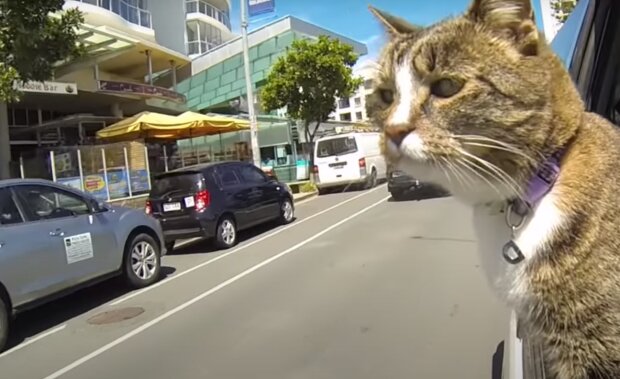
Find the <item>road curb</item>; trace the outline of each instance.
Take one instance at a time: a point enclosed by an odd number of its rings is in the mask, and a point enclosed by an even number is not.
[[[317,195],[319,193],[316,191],[312,192],[311,192],[296,194],[292,195],[294,196],[294,200],[295,202],[299,202],[303,200],[306,200],[313,197]]]

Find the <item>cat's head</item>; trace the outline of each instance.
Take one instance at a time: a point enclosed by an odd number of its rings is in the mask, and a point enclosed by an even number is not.
[[[381,68],[375,79],[375,88],[368,105],[373,121],[384,130],[383,149],[389,163],[421,180],[434,182],[470,201],[485,201],[510,198],[521,192],[527,180],[544,155],[551,153],[574,131],[573,125],[559,131],[554,122],[569,116],[560,114],[557,96],[565,95],[566,104],[559,107],[581,107],[579,98],[560,62],[553,54],[536,27],[530,0],[474,0],[467,12],[461,16],[426,27],[413,26],[402,19],[372,8],[373,12],[386,28],[390,37],[379,61]]]

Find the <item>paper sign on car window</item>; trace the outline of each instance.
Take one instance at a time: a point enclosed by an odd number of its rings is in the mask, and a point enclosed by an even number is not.
[[[70,264],[89,259],[94,257],[91,236],[90,232],[82,234],[71,236],[64,238],[65,249],[66,253],[67,263]]]
[[[187,208],[191,208],[195,206],[195,201],[193,196],[189,196],[184,198],[185,206]]]

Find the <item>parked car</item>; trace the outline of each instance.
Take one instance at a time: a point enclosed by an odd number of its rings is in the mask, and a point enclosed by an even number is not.
[[[131,286],[137,288],[148,286],[159,280],[161,255],[165,254],[162,230],[157,222],[139,210],[112,206],[100,202],[86,194],[71,188],[43,180],[0,180],[0,351],[6,345],[10,318],[20,312],[97,282],[118,275],[123,275]]]
[[[588,111],[595,112],[608,119],[620,126],[620,76],[617,69],[620,57],[620,47],[618,43],[620,12],[620,3],[616,0],[580,0],[567,20],[552,41],[552,48],[565,64],[584,100]],[[532,342],[519,326],[519,319],[513,310],[504,343],[501,373],[501,379],[539,379],[546,378],[545,360],[539,346]]]
[[[253,164],[245,162],[216,162],[183,168],[160,175],[156,177],[146,204],[146,212],[159,220],[163,229],[167,249],[172,250],[176,240],[199,237],[213,238],[217,248],[230,248],[236,244],[238,231],[275,220],[285,224],[292,222],[294,218],[294,204],[293,197],[287,185],[271,178]]]
[[[316,177],[316,185],[320,195],[329,189],[351,185],[364,185],[367,189],[375,186],[378,180],[386,178],[386,162],[380,151],[380,134],[373,132],[349,132],[340,134],[329,135],[318,139],[315,144],[313,170]]]
[[[445,196],[449,193],[441,187],[432,183],[422,182],[407,174],[402,171],[396,169],[390,165],[388,165],[387,175],[388,179],[388,190],[394,200],[399,201],[407,199],[421,199],[423,195]]]

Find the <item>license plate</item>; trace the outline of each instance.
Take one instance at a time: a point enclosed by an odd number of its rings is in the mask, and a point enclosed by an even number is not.
[[[177,203],[168,203],[163,205],[163,208],[164,212],[177,211],[181,209],[181,205],[180,202],[175,202]]]

